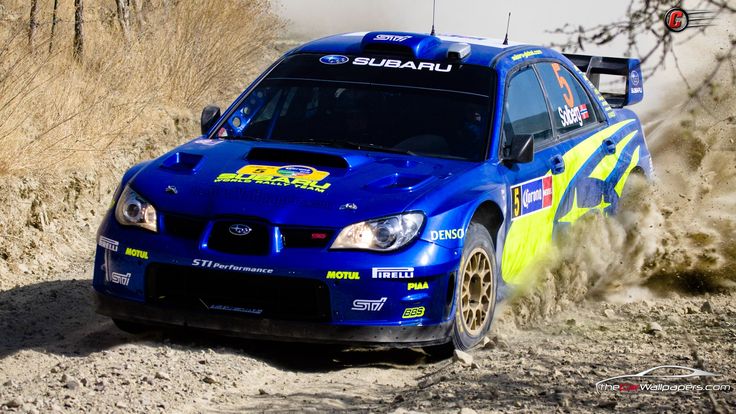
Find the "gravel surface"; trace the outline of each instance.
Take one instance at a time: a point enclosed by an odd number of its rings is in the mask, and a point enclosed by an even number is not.
[[[583,412],[633,410],[668,412],[726,412],[736,405],[736,392],[596,392],[595,383],[609,377],[636,373],[662,364],[698,367],[723,376],[707,380],[736,386],[733,376],[736,366],[736,334],[734,296],[728,294],[652,299],[617,304],[590,300],[534,326],[518,329],[509,315],[503,315],[484,347],[443,361],[427,356],[419,350],[366,350],[288,343],[272,343],[225,338],[197,332],[161,331],[135,336],[118,331],[110,321],[93,313],[90,291],[91,262],[79,262],[57,276],[0,292],[0,412],[205,412],[282,411],[435,412],[555,412]]]

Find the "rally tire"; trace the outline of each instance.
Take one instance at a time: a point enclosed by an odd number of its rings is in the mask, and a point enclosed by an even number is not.
[[[492,238],[486,227],[476,222],[471,222],[466,233],[461,264],[456,278],[455,297],[455,311],[452,335],[452,343],[455,349],[468,350],[480,343],[489,331],[492,324],[496,302],[497,280],[498,271],[495,258],[495,250]]]

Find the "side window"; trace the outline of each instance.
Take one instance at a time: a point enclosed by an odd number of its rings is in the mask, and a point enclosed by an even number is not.
[[[544,94],[536,74],[530,66],[514,74],[507,89],[504,109],[503,128],[507,146],[516,136],[533,135],[536,143],[552,138],[553,133]]]
[[[558,63],[548,62],[536,65],[543,83],[545,87],[553,114],[552,118],[556,129],[562,134],[588,125],[597,123],[595,112],[588,95],[583,87],[568,69]]]

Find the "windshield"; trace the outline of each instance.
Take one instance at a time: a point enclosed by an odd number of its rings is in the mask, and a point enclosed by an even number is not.
[[[230,116],[218,133],[221,137],[312,144],[471,160],[483,160],[487,146],[490,105],[488,93],[491,88],[490,69],[468,66],[415,62],[413,67],[422,69],[363,65],[359,66],[350,62],[384,63],[390,60],[404,64],[396,58],[349,58],[348,64],[325,64],[323,55],[295,55],[282,63],[246,97]]]

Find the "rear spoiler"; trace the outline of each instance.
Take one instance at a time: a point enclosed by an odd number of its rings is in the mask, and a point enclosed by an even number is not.
[[[573,54],[564,54],[568,59],[583,72],[596,88],[600,90],[600,74],[618,76],[625,78],[625,94],[601,91],[600,92],[612,108],[620,108],[640,102],[643,98],[643,77],[641,71],[639,59],[592,56]]]

